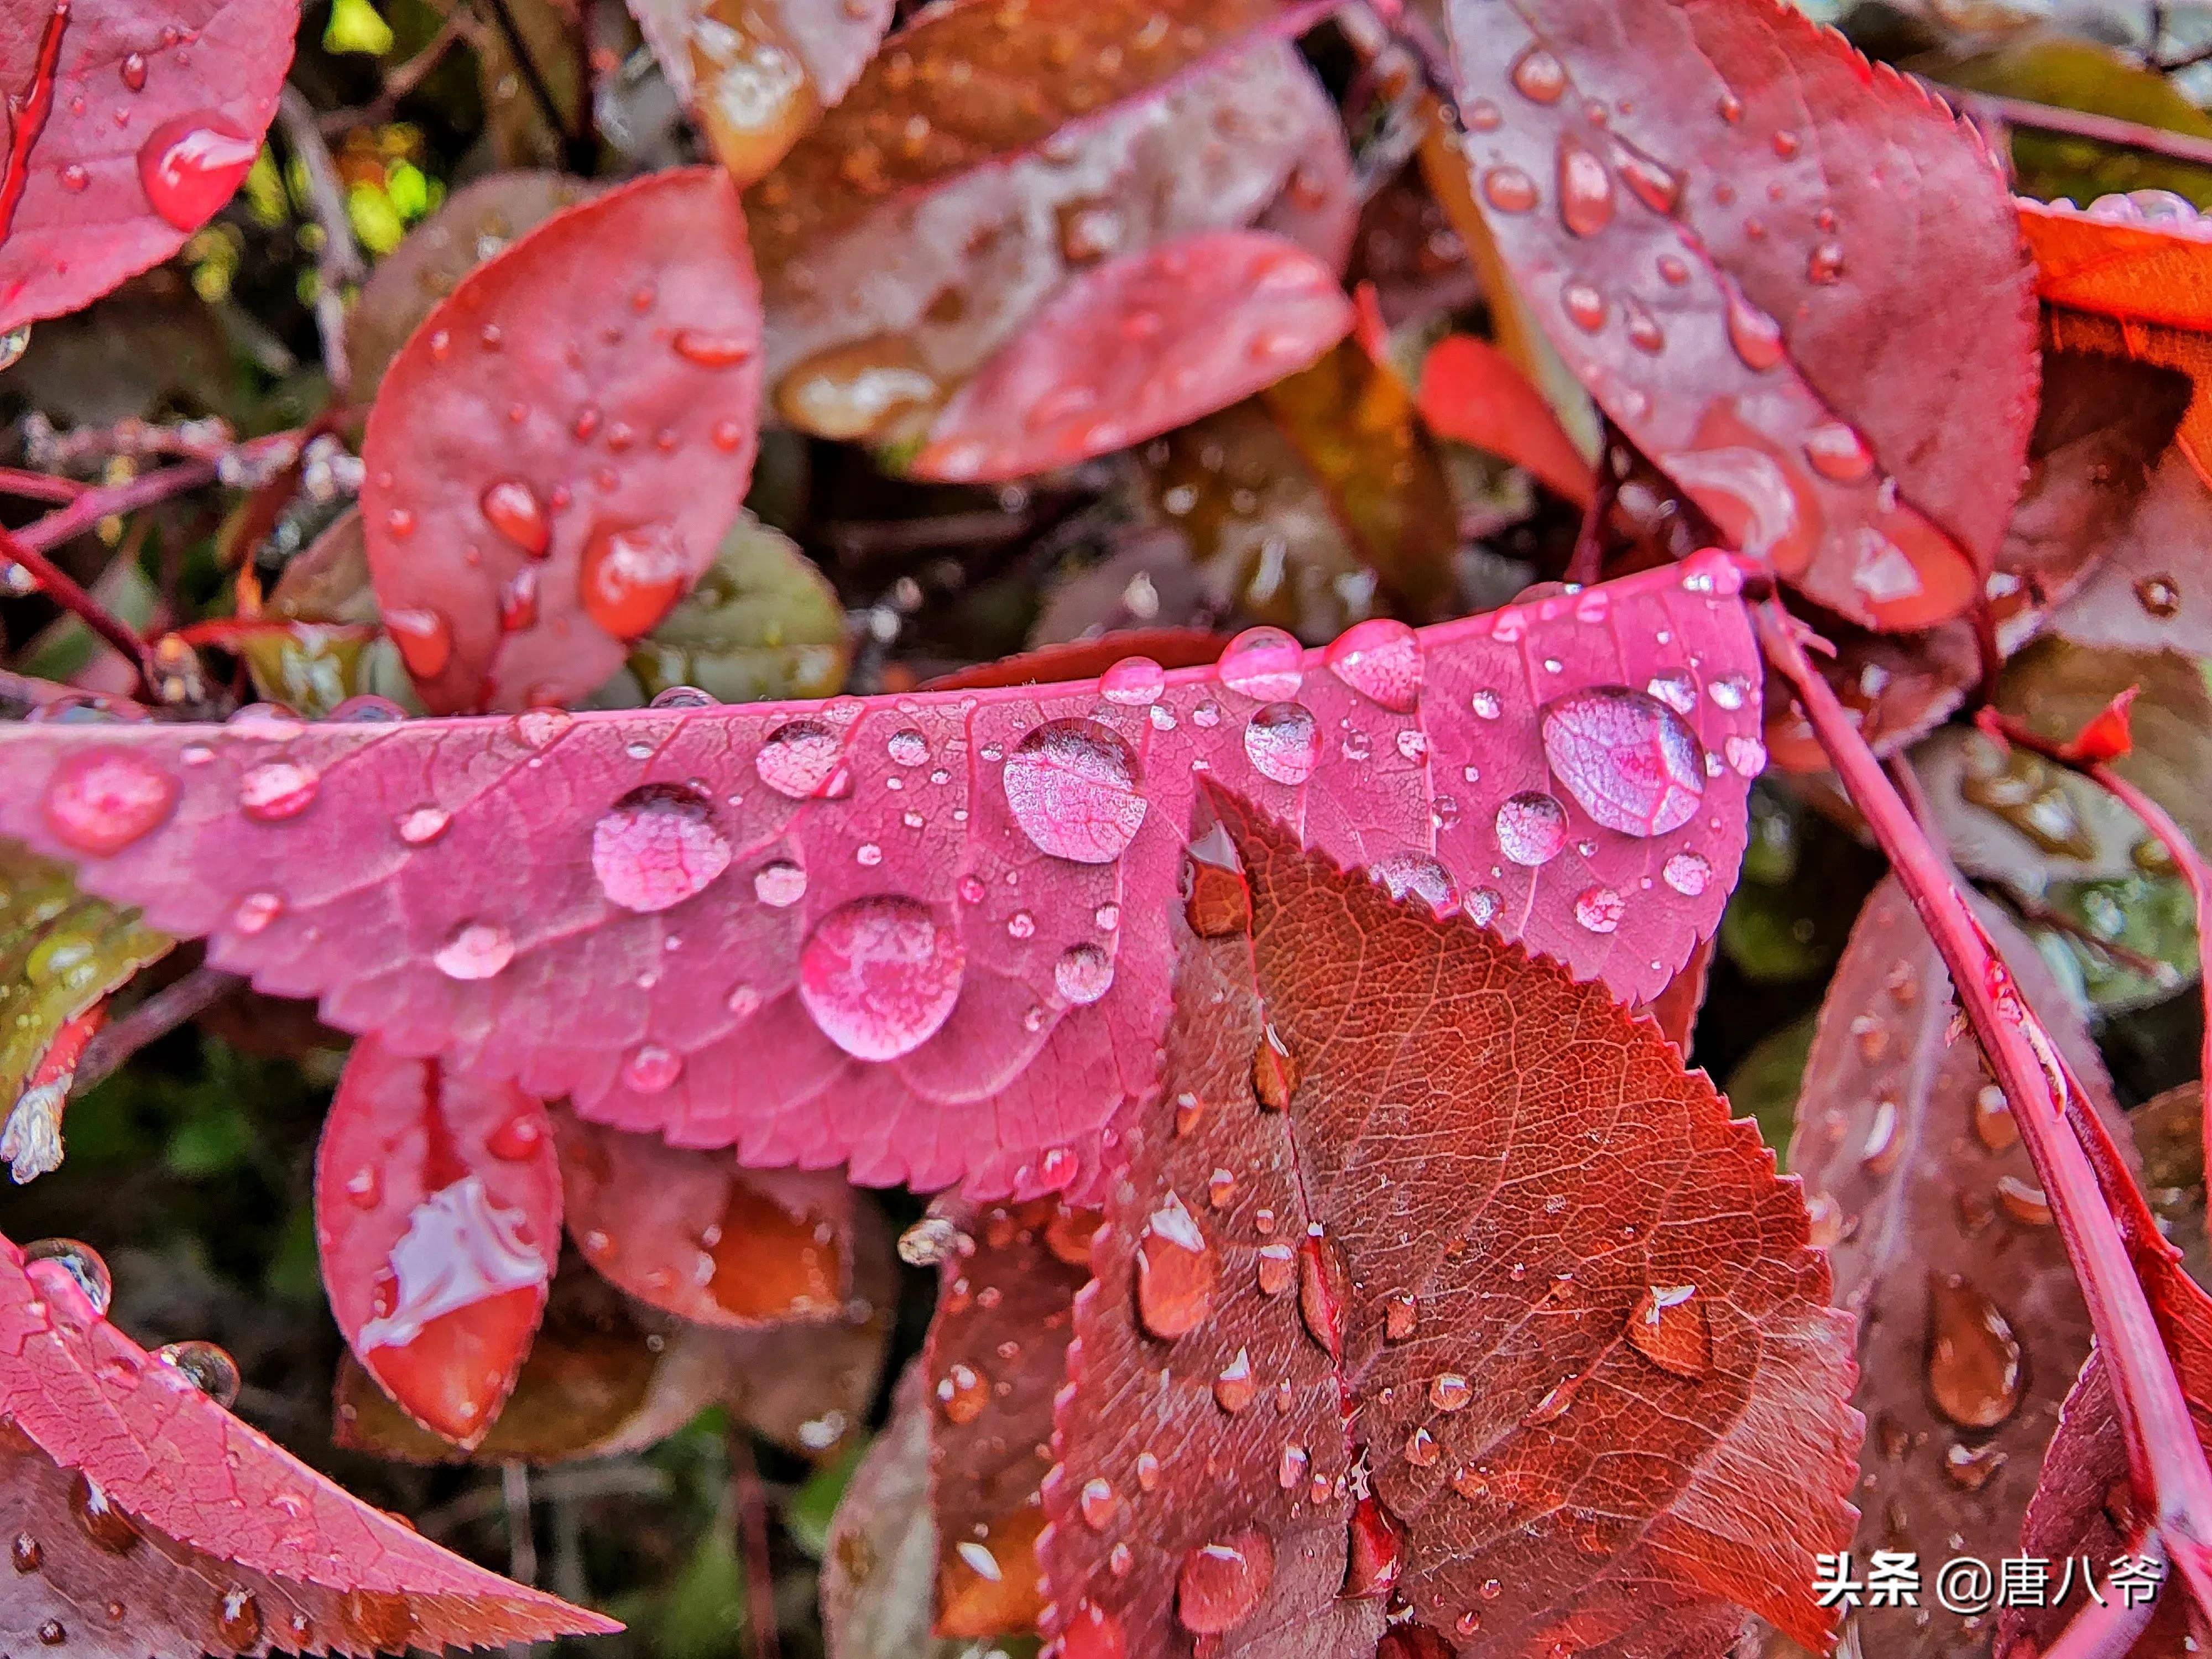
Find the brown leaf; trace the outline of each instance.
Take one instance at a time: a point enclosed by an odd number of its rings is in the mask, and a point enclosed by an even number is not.
[[[1993,1560],[2012,1553],[2061,1401],[2090,1349],[2091,1322],[2008,1104],[1972,1041],[1954,1036],[1958,1008],[1938,954],[1893,877],[1870,896],[1832,981],[1808,1065],[1789,1164],[1805,1181],[1818,1237],[1829,1243],[1838,1303],[1859,1318],[1857,1403],[1870,1425],[1861,1455],[1859,1556],[1946,1540],[1944,1553]],[[2023,991],[2116,1133],[2124,1132],[2084,1021],[2017,927],[1990,905],[1979,913]],[[1852,1615],[1863,1650],[1899,1659],[1941,1659],[1987,1651],[1985,1620],[1965,1620],[1932,1601],[1920,1608],[1863,1608]]]

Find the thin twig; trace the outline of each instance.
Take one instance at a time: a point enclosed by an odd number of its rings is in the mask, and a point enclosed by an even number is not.
[[[380,93],[372,102],[358,108],[332,111],[318,117],[318,127],[325,137],[340,137],[360,127],[380,125],[389,119],[396,107],[439,64],[454,43],[465,38],[466,21],[459,11],[448,12],[436,33],[422,48],[385,76]]]
[[[1600,416],[1602,430],[1594,489],[1587,507],[1563,578],[1570,584],[1592,584],[1602,578],[1607,524],[1618,493],[1620,478],[1613,465],[1610,422]]]
[[[1978,116],[1992,116],[2014,126],[2084,138],[2200,165],[2212,165],[2212,140],[2166,131],[2118,118],[2059,108],[2015,98],[1992,94],[1954,92],[1949,94]]]
[[[477,0],[477,3],[489,14],[508,53],[550,129],[561,139],[568,170],[585,176],[592,173],[595,161],[588,133],[572,127],[562,116],[548,82],[526,46],[505,0]]]
[[[22,499],[64,504],[72,501],[88,487],[75,481],[10,467],[0,467],[0,493]]]
[[[159,678],[150,645],[143,636],[112,614],[103,603],[25,539],[28,532],[13,532],[0,527],[0,559],[11,561],[28,573],[40,589],[55,603],[73,614],[135,665],[148,696],[159,697]]]
[[[2083,1139],[2098,1119],[2081,1105],[2087,1097],[1958,892],[1955,878],[1803,649],[1796,623],[1771,598],[1753,609],[1767,659],[1790,681],[1845,789],[1884,850],[1948,969],[1957,996],[2007,1097],[2076,1273],[2113,1381],[2113,1395],[2139,1488],[2154,1505],[2159,1530],[2200,1601],[2212,1598],[2212,1474],[2130,1249],[2137,1257],[2171,1255],[2125,1167],[2103,1147],[2091,1148]],[[2115,1209],[2124,1206],[2134,1238],[2124,1240]]]
[[[2057,1639],[2042,1655],[2042,1659],[2122,1659],[2149,1623],[2158,1605],[2156,1591],[2136,1606],[2124,1605],[2124,1597],[2093,1598],[2064,1627]],[[2159,1534],[2153,1529],[2139,1535],[2130,1543],[2129,1554],[2149,1558],[2163,1565],[2166,1554]]]
[[[240,976],[202,964],[111,1022],[91,1039],[77,1067],[70,1094],[81,1096],[115,1071],[141,1048],[213,1006],[245,983]]]
[[[299,434],[287,431],[250,441],[233,447],[222,459],[196,459],[150,471],[116,484],[86,489],[66,506],[14,532],[15,545],[36,552],[46,551],[96,527],[103,519],[158,502],[218,480],[225,462],[235,461],[251,468],[297,451]]]
[[[2170,964],[2099,934],[2094,928],[2035,897],[2005,885],[1999,895],[2027,923],[2067,935],[2127,970],[2158,985],[2170,985],[2178,976]]]
[[[308,209],[323,237],[317,256],[318,283],[313,308],[327,376],[337,402],[343,403],[350,392],[350,369],[345,339],[346,288],[362,282],[368,270],[352,228],[343,185],[313,107],[295,87],[287,83],[279,100],[278,118],[305,181]]]
[[[768,1506],[747,1431],[733,1425],[726,1436],[732,1486],[747,1573],[747,1623],[753,1659],[779,1659],[779,1641],[768,1526]]]

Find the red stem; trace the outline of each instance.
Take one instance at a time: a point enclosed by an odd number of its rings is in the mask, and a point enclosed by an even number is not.
[[[2084,1145],[2085,1126],[2098,1122],[2081,1088],[1960,895],[1947,860],[1937,852],[1824,679],[1807,659],[1793,620],[1771,598],[1753,607],[1754,620],[1769,659],[1790,683],[1845,789],[1885,852],[1948,969],[1957,996],[2007,1097],[2062,1235],[2113,1378],[2115,1400],[2138,1488],[2154,1507],[2157,1526],[2201,1606],[2212,1606],[2212,1479],[2179,1380],[2100,1177],[2138,1231],[2148,1208],[2107,1143]],[[2137,1252],[2164,1251],[2154,1227],[2135,1242]]]
[[[217,480],[221,471],[216,459],[197,459],[147,472],[112,485],[86,489],[75,495],[64,507],[14,532],[16,546],[35,552],[46,551],[92,529],[107,517],[151,505]],[[252,465],[270,456],[295,453],[303,440],[301,431],[283,431],[252,440],[232,449],[224,459]],[[27,563],[18,552],[9,556]]]
[[[2100,1601],[2094,1598],[2068,1623],[2040,1659],[2122,1659],[2149,1623],[2158,1606],[2156,1594],[2130,1607],[2108,1591],[2108,1600]],[[2152,1531],[2131,1541],[2127,1553],[2163,1561],[2166,1554],[2157,1532]]]
[[[31,154],[44,130],[52,108],[60,46],[70,16],[70,0],[56,0],[42,33],[30,83],[20,97],[11,94],[7,100],[11,130],[3,172],[0,172],[0,241],[5,241],[27,184]]]
[[[0,467],[0,493],[25,499],[64,505],[77,499],[88,487],[71,480],[10,467]]]
[[[132,661],[149,695],[158,697],[158,678],[150,646],[139,634],[112,614],[102,603],[40,551],[27,545],[21,534],[0,528],[0,557],[14,562],[29,572],[41,590],[53,601],[72,613]]]

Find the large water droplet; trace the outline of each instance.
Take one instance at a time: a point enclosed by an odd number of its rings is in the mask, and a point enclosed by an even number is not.
[[[1945,1418],[1964,1429],[1989,1430],[2005,1421],[2017,1409],[2022,1393],[2022,1349],[2008,1321],[1992,1301],[1963,1278],[1954,1274],[1929,1275],[1927,1382],[1934,1401]]]
[[[1148,705],[1157,701],[1165,688],[1165,674],[1159,664],[1148,657],[1134,656],[1120,659],[1103,671],[1099,682],[1101,694],[1107,701],[1127,706]]]
[[[1177,1578],[1176,1616],[1186,1628],[1199,1635],[1214,1635],[1231,1630],[1251,1613],[1271,1581],[1275,1564],[1275,1546],[1270,1534],[1255,1526],[1239,1529],[1189,1553]]]
[[[487,521],[499,532],[533,557],[544,557],[549,547],[550,529],[541,503],[528,482],[517,478],[505,478],[487,486],[480,499],[480,507]]]
[[[965,953],[956,930],[940,923],[927,907],[912,899],[884,896],[853,900],[822,918],[805,944],[799,963],[799,995],[818,1027],[845,1052],[862,1060],[887,1060],[914,1050],[944,1025],[959,996]]]
[[[598,884],[611,902],[644,915],[665,910],[702,891],[726,870],[732,857],[729,843],[716,825],[711,804],[696,792],[680,786],[659,784],[632,790],[596,823],[592,832],[592,860]]]
[[[1512,796],[1500,805],[1494,823],[1498,848],[1510,861],[1529,867],[1541,866],[1558,855],[1565,843],[1565,815],[1564,806],[1553,796],[1540,792],[1523,792]]]
[[[1706,1375],[1711,1369],[1710,1332],[1704,1303],[1697,1296],[1693,1285],[1648,1285],[1630,1316],[1626,1330],[1631,1345],[1661,1368],[1678,1376],[1694,1378]]]
[[[1582,238],[1595,235],[1611,222],[1615,204],[1611,173],[1603,159],[1571,131],[1561,135],[1556,150],[1560,219],[1571,233]]]
[[[627,641],[647,633],[666,617],[688,586],[691,571],[684,549],[665,525],[647,525],[603,528],[592,536],[584,550],[578,574],[579,599],[587,617],[613,637]]]
[[[1178,1338],[1198,1326],[1208,1313],[1216,1275],[1216,1257],[1196,1219],[1176,1194],[1170,1191],[1149,1217],[1139,1237],[1135,1252],[1136,1296],[1140,1322],[1152,1335],[1164,1339]]]
[[[505,928],[492,923],[471,922],[461,925],[433,954],[433,964],[449,977],[461,981],[489,979],[501,971],[512,961],[516,949],[512,937]]]
[[[1051,855],[1085,864],[1109,864],[1127,849],[1143,822],[1146,807],[1137,755],[1117,732],[1095,720],[1062,718],[1042,724],[1026,735],[1007,758],[1000,776],[1006,796],[1017,823],[1039,849]]]
[[[754,758],[755,773],[772,789],[793,799],[805,799],[830,794],[841,772],[842,741],[827,725],[810,718],[786,721],[770,733]]]
[[[1054,981],[1057,990],[1071,1005],[1087,1006],[1101,1000],[1111,988],[1115,970],[1112,958],[1099,946],[1081,943],[1065,951],[1054,963]]]
[[[1419,703],[1423,678],[1423,658],[1415,630],[1395,619],[1377,617],[1358,623],[1338,637],[1325,651],[1324,663],[1341,680],[1368,698],[1395,713],[1411,714]]]
[[[262,823],[275,823],[289,819],[305,811],[318,796],[320,775],[313,768],[295,762],[274,761],[256,765],[244,773],[238,782],[240,810],[249,817]]]
[[[1269,702],[1294,696],[1302,682],[1304,650],[1296,639],[1282,629],[1269,626],[1247,629],[1234,637],[1219,659],[1217,672],[1222,684],[1247,696]]]
[[[112,1282],[109,1269],[99,1252],[82,1242],[68,1238],[47,1238],[25,1246],[22,1252],[26,1266],[38,1261],[51,1261],[73,1281],[96,1314],[105,1315],[112,1301]]]
[[[1695,735],[1680,714],[1654,696],[1625,687],[1604,687],[1572,693],[1548,706],[1542,717],[1542,738],[1547,761],[1554,775],[1595,823],[1626,834],[1651,837],[1687,824],[1700,805],[1705,779],[1703,754]]]
[[[1313,714],[1300,703],[1278,701],[1255,711],[1246,725],[1243,744],[1252,764],[1264,777],[1291,787],[1304,783],[1311,774],[1319,757],[1319,734]]]
[[[235,1402],[241,1383],[237,1364],[227,1351],[215,1344],[200,1340],[167,1345],[155,1351],[155,1358],[173,1368],[189,1381],[194,1388],[226,1409]]]
[[[1371,1599],[1387,1596],[1396,1586],[1403,1564],[1403,1535],[1370,1492],[1358,1498],[1349,1521],[1346,1575],[1340,1594],[1349,1599]]]
[[[209,111],[177,117],[157,126],[138,149],[137,160],[141,185],[154,211],[175,229],[195,231],[230,198],[252,167],[259,145],[225,118]]]
[[[44,819],[57,839],[75,850],[98,856],[111,855],[143,837],[167,819],[179,791],[176,779],[151,761],[129,750],[96,748],[72,754],[55,769],[41,803]]]

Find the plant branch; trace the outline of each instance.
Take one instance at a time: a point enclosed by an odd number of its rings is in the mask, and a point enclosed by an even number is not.
[[[239,976],[202,963],[179,979],[149,995],[126,1013],[109,1023],[88,1042],[76,1072],[71,1095],[82,1095],[118,1069],[142,1048],[208,1009],[239,988],[244,982]]]
[[[74,615],[134,663],[143,687],[149,697],[159,697],[159,678],[150,645],[143,636],[109,611],[106,605],[19,534],[0,527],[0,557],[12,562],[28,573],[40,589],[56,604]]]
[[[1984,708],[1978,720],[1983,729],[2001,741],[2016,744],[2071,769],[2094,782],[2140,818],[2168,854],[2193,900],[2200,966],[2200,993],[2206,1007],[2206,1027],[2200,1052],[2200,1092],[2212,1087],[2212,976],[2206,973],[2208,951],[2212,952],[2212,872],[2180,826],[2160,804],[2105,762],[2086,763],[2066,753],[2063,745],[2045,738],[2017,720],[1992,708]],[[2205,1113],[2202,1130],[2208,1149],[2212,1149],[2212,1113]]]
[[[489,14],[514,65],[550,131],[561,139],[568,170],[586,177],[593,171],[594,158],[587,133],[574,128],[563,118],[550,88],[514,21],[505,0],[475,0],[480,9]]]
[[[726,1436],[732,1486],[747,1574],[747,1624],[753,1659],[779,1659],[779,1644],[768,1524],[768,1504],[748,1435],[743,1428],[732,1425]]]
[[[300,441],[297,432],[276,433],[238,445],[221,459],[196,459],[155,470],[112,485],[85,489],[65,507],[13,533],[15,546],[37,553],[54,548],[95,527],[105,518],[151,505],[218,480],[232,464],[250,467],[295,453]],[[10,549],[7,556],[26,563],[21,553]]]
[[[365,125],[379,125],[389,119],[398,102],[408,95],[442,60],[453,44],[465,37],[466,21],[458,10],[447,12],[437,33],[422,48],[384,76],[382,88],[375,100],[359,108],[334,111],[317,118],[319,129],[325,137],[337,137]]]
[[[76,500],[88,487],[74,481],[11,467],[0,467],[0,494],[62,505]]]
[[[2115,1401],[2138,1487],[2152,1507],[2168,1549],[2201,1603],[2212,1606],[2212,1479],[2182,1390],[2114,1209],[2122,1210],[2137,1255],[2170,1256],[2137,1188],[2108,1146],[2085,1145],[2085,1124],[2100,1126],[2079,1085],[1960,896],[1947,859],[1936,850],[1829,687],[1805,656],[1796,622],[1771,598],[1754,606],[1753,617],[1768,659],[1791,684],[1850,797],[1883,848],[1948,969],[1956,994],[2007,1097],[2068,1251],[2113,1378]]]
[[[2212,165],[2212,140],[2165,131],[2123,118],[2055,107],[2012,97],[1983,94],[1961,94],[1954,90],[1951,94],[1978,117],[1994,117],[2002,124],[2078,137],[2147,152],[2197,165]]]
[[[324,238],[317,256],[318,283],[313,307],[327,376],[337,403],[345,403],[350,392],[350,364],[346,347],[344,288],[360,283],[367,275],[366,264],[353,231],[343,185],[313,109],[296,88],[288,83],[281,93],[277,118],[304,177],[310,211]]]

